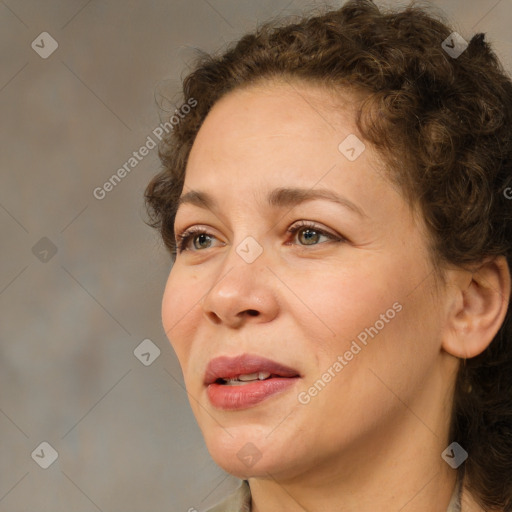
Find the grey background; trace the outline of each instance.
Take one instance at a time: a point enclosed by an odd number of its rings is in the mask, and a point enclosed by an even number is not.
[[[162,105],[170,110],[195,47],[216,50],[273,15],[297,13],[314,2],[298,0],[157,0],[146,2],[131,0],[4,0],[0,2],[0,167],[1,171],[0,208],[1,251],[0,288],[0,512],[37,511],[188,511],[193,507],[200,512],[232,490],[239,483],[216,467],[208,454],[187,402],[179,366],[160,324],[160,301],[171,262],[156,234],[144,224],[142,196],[145,185],[160,168],[155,148],[102,200],[93,197],[94,188],[99,187],[141,147],[161,121],[153,93],[164,85],[169,100]],[[487,33],[509,71],[512,65],[511,0],[439,0],[433,3],[444,11],[466,40],[479,30]],[[48,469],[41,469],[30,455],[43,440],[52,444],[59,457]],[[132,353],[143,339],[151,339],[162,353],[150,366],[144,366]],[[30,45],[43,30],[49,33],[60,45],[51,56],[43,60]],[[404,5],[408,2],[380,2],[379,5]],[[52,256],[50,244],[41,238],[49,239],[58,251]]]

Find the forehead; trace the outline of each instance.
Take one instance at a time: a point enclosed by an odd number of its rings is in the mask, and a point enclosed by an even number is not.
[[[279,79],[261,81],[232,91],[221,98],[213,107],[202,126],[198,136],[207,131],[214,124],[216,133],[219,138],[227,134],[243,137],[255,132],[270,134],[284,130],[300,134],[307,126],[311,127],[309,132],[332,133],[346,129],[348,124],[355,131],[354,118],[357,96],[349,91],[333,91],[319,84]]]
[[[259,175],[274,175],[277,171],[284,176],[290,171],[295,179],[300,179],[304,175],[311,177],[323,174],[340,159],[339,145],[348,135],[356,133],[355,116],[357,105],[357,97],[348,92],[336,94],[317,84],[277,81],[268,81],[229,92],[215,104],[200,128],[188,159],[186,178],[186,183],[214,179],[218,181],[227,173],[233,179],[248,180],[247,168],[257,169]]]

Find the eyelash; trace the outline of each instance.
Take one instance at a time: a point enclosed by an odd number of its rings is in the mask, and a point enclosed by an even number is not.
[[[287,232],[295,236],[296,233],[303,229],[308,229],[316,232],[321,235],[325,236],[332,241],[342,242],[347,240],[343,237],[334,235],[320,228],[313,223],[306,221],[299,221],[299,223],[288,229]],[[177,242],[178,254],[183,252],[188,244],[188,242],[196,236],[203,234],[216,238],[203,228],[197,227],[192,227],[182,233],[177,235]],[[301,247],[308,247],[306,244]],[[320,244],[311,244],[314,246]]]

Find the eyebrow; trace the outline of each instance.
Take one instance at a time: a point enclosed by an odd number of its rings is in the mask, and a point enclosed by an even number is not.
[[[293,207],[304,202],[321,199],[330,201],[340,205],[352,211],[361,217],[366,218],[367,214],[358,206],[346,198],[335,193],[327,189],[284,188],[278,188],[271,191],[267,197],[267,203],[274,208],[285,207]],[[201,208],[213,210],[218,207],[217,201],[209,194],[205,192],[196,190],[192,190],[179,198],[176,212],[183,204],[190,204]]]

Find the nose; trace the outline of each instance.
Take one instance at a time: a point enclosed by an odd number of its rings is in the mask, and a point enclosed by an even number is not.
[[[217,325],[225,325],[231,328],[238,328],[248,322],[263,323],[271,321],[278,315],[279,305],[276,295],[277,291],[274,274],[267,267],[267,261],[264,253],[251,263],[244,261],[232,246],[220,273],[216,276],[215,281],[203,299],[202,308],[208,320]]]

